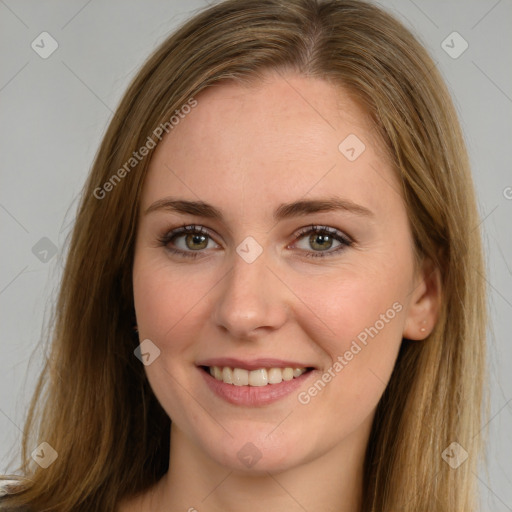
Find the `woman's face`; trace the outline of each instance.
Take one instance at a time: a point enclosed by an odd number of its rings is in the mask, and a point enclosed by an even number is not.
[[[133,272],[134,294],[138,328],[146,360],[145,368],[154,393],[174,423],[172,427],[197,448],[202,456],[228,467],[253,471],[291,468],[348,445],[366,443],[375,409],[390,377],[403,336],[419,339],[418,304],[423,290],[421,276],[415,272],[412,240],[406,210],[399,194],[400,187],[368,117],[343,91],[319,79],[277,75],[249,88],[229,82],[209,89],[196,96],[197,104],[161,142],[153,156],[143,190]],[[202,231],[172,233],[181,226],[194,226]],[[323,208],[323,202],[337,202],[339,207]]]

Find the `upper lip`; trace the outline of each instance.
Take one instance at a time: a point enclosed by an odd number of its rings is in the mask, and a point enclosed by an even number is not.
[[[222,358],[211,358],[203,360],[197,363],[197,366],[206,366],[211,367],[215,366],[220,367],[227,367],[244,369],[249,370],[254,370],[264,368],[284,368],[288,367],[295,368],[311,368],[314,366],[295,361],[283,360],[272,358],[260,358],[248,360],[243,360],[235,358],[228,358],[224,357]]]

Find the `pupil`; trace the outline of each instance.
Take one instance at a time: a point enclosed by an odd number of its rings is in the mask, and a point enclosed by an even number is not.
[[[197,234],[192,234],[187,237],[187,242],[191,242],[190,245],[196,245],[196,247],[190,247],[189,245],[189,248],[196,249],[201,249],[205,247],[206,247],[207,243],[206,237],[205,235]],[[197,247],[197,245],[201,245],[201,247]]]
[[[332,241],[329,235],[315,234],[313,234],[310,239],[311,244],[313,248],[317,248],[322,249],[330,248],[330,245],[332,245]],[[325,245],[321,244],[324,242],[331,242],[330,244]]]

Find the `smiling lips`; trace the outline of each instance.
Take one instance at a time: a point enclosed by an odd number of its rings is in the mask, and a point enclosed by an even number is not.
[[[217,380],[225,383],[237,386],[248,386],[261,387],[270,384],[278,384],[284,381],[289,381],[300,376],[306,372],[307,368],[296,368],[288,367],[282,368],[278,367],[266,368],[261,368],[253,370],[249,370],[241,368],[232,368],[228,366],[221,367],[216,366],[209,367],[210,374]]]
[[[250,361],[231,358],[216,358],[202,361],[197,364],[204,378],[207,385],[214,394],[232,404],[247,406],[261,406],[270,404],[288,395],[298,388],[312,373],[315,368],[296,361],[285,361],[272,358],[262,358]]]

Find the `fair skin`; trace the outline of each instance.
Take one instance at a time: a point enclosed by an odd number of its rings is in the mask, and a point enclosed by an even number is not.
[[[143,189],[133,271],[134,297],[140,340],[150,339],[161,353],[145,370],[155,395],[172,420],[170,470],[150,491],[123,504],[120,510],[165,511],[174,510],[267,512],[278,511],[359,511],[363,492],[363,463],[375,409],[391,375],[403,336],[416,341],[427,337],[437,320],[439,284],[427,265],[415,266],[412,237],[397,178],[366,114],[344,91],[319,79],[290,74],[269,74],[266,80],[248,87],[226,82],[197,94],[198,104],[160,144],[153,157]],[[216,380],[197,364],[216,358],[228,357],[249,363],[259,358],[273,358],[313,369],[301,375],[298,387],[270,403],[235,404],[216,393],[208,383]],[[321,211],[274,220],[273,213],[282,203],[335,197],[359,205],[359,209]],[[156,201],[169,198],[208,203],[222,212],[222,220],[158,208],[145,213]],[[296,232],[313,224],[336,229],[353,242],[349,246],[333,238],[320,239]],[[165,246],[157,240],[181,225],[203,226],[208,232],[207,238],[179,235]],[[337,147],[350,134],[355,134],[367,148],[352,162]],[[263,251],[250,263],[235,250],[248,237],[255,239]],[[361,333],[373,326],[377,331],[353,358],[344,356]],[[248,442],[260,459],[249,465],[238,453]],[[307,391],[326,373],[332,377],[319,391]],[[199,254],[196,259],[171,253],[169,247]],[[339,356],[344,357],[342,370],[332,369]],[[326,257],[305,257],[322,252]]]

